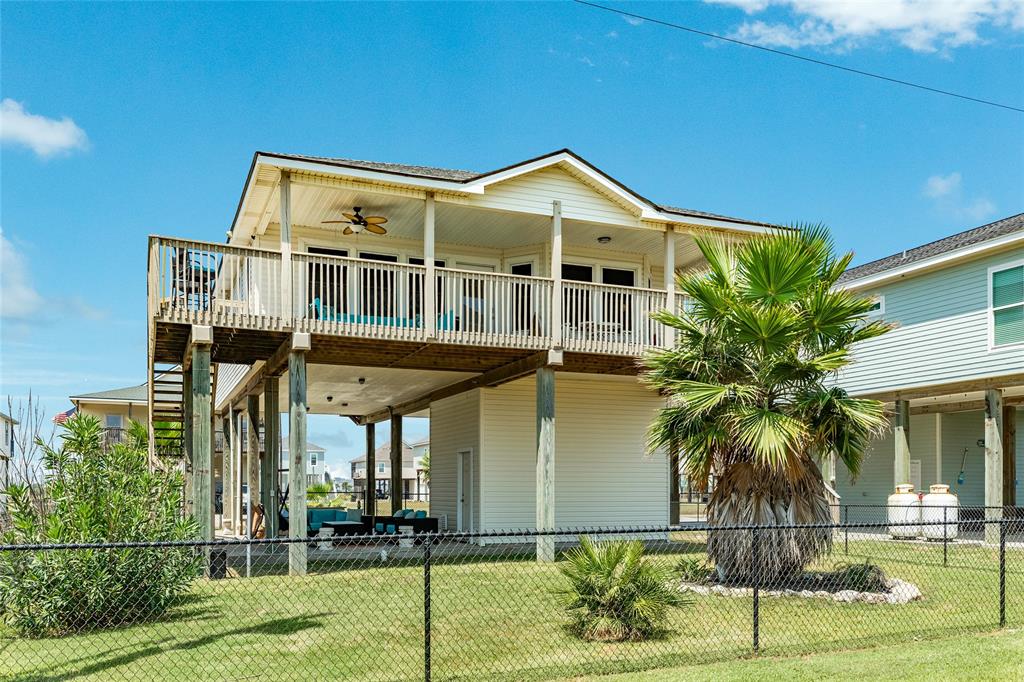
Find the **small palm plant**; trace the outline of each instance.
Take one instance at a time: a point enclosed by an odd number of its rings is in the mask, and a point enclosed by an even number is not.
[[[599,641],[635,641],[650,638],[660,632],[669,609],[686,604],[685,597],[670,584],[673,576],[670,568],[656,565],[644,556],[644,545],[639,541],[615,541],[594,543],[588,536],[582,536],[579,547],[566,552],[566,563],[559,568],[569,584],[558,592],[571,616],[570,630],[583,639]]]

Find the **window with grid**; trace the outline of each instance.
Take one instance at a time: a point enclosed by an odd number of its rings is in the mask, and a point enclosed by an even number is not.
[[[991,271],[990,287],[991,285],[992,342],[995,347],[1024,343],[1024,262]]]

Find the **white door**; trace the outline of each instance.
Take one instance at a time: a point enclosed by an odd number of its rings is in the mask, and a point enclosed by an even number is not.
[[[474,477],[474,459],[472,450],[458,451],[458,462],[457,493],[458,499],[457,522],[457,530],[464,532],[473,532],[473,513],[474,489],[473,485]]]

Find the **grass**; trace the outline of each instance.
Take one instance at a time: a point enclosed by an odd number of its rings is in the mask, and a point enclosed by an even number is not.
[[[58,639],[22,640],[0,631],[0,657],[13,678],[37,681],[63,679],[243,679],[340,678],[370,680],[423,678],[423,566],[368,563],[320,565],[311,551],[310,575],[302,578],[277,575],[197,583],[188,600],[162,620],[111,631],[84,633]],[[653,670],[714,663],[726,672],[788,670],[789,661],[736,661],[751,654],[751,598],[697,597],[693,606],[674,611],[665,636],[652,641],[609,644],[581,642],[568,634],[553,589],[562,582],[556,566],[536,564],[526,552],[520,560],[457,561],[439,557],[431,572],[433,674],[436,679],[498,677],[509,679],[554,679],[580,675]],[[849,558],[839,550],[820,566],[829,569],[835,562],[872,560],[891,574],[919,585],[927,599],[904,606],[844,604],[815,599],[765,598],[761,600],[761,651],[763,657],[783,657],[949,637],[965,632],[994,631],[998,626],[997,551],[975,546],[953,546],[948,567],[942,567],[942,546],[852,540]],[[1007,620],[1012,626],[1024,623],[1024,556],[1014,549],[1008,553]],[[672,543],[657,559],[675,564],[681,556],[700,556],[699,545]],[[810,658],[826,666],[836,656]],[[973,640],[956,639],[957,651]]]

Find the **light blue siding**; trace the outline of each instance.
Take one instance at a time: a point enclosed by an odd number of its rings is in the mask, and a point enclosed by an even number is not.
[[[859,345],[854,349],[854,363],[841,374],[838,382],[852,394],[866,394],[1024,372],[1024,347],[989,350],[988,268],[1024,258],[1024,248],[1017,248],[936,271],[893,282],[864,292],[884,296],[884,320],[898,324],[897,328],[882,336]]]

